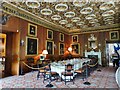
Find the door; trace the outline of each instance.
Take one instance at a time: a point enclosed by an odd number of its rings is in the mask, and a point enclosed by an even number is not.
[[[112,43],[106,43],[106,57],[108,61],[108,65],[111,66],[113,66],[113,58],[112,57],[115,52],[115,48],[119,48],[117,47],[120,46],[120,43],[116,43],[112,42],[114,43],[110,42]],[[119,50],[117,50],[119,54],[120,56]]]

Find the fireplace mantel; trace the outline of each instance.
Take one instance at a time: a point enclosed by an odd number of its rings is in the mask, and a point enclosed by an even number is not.
[[[96,52],[92,50],[93,51],[87,52],[85,50],[85,57],[88,57],[88,55],[97,55],[98,57],[98,61],[99,65],[102,65],[101,58],[101,52],[99,51],[100,52]]]

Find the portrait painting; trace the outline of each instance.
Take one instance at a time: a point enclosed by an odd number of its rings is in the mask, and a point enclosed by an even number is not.
[[[60,33],[59,35],[60,41],[62,41],[63,43],[64,39],[64,34]]]
[[[72,42],[78,42],[78,35],[73,35],[72,38]]]
[[[80,54],[80,46],[77,42],[76,44],[72,44],[72,53],[76,54]]]
[[[53,40],[53,31],[48,29],[47,32],[47,39]]]
[[[54,54],[54,45],[53,47],[54,43],[55,42],[47,40],[46,43],[46,48],[48,52],[48,54]]]
[[[63,55],[64,53],[64,43],[59,43],[59,55]]]
[[[5,56],[6,52],[6,34],[1,34],[0,32],[0,56]]]
[[[110,32],[110,40],[119,40],[119,32],[117,31],[114,31]]]
[[[37,25],[36,25],[29,23],[28,24],[28,35],[31,36],[35,36],[36,38],[37,34]]]
[[[26,37],[26,55],[37,55],[38,53],[38,38],[28,37]]]

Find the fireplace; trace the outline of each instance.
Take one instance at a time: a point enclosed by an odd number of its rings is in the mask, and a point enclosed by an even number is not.
[[[98,59],[98,55],[88,55],[88,58],[92,59],[93,58]]]
[[[98,60],[99,65],[102,65],[101,58],[101,52],[99,51],[100,52],[91,51],[89,52],[85,52],[85,57],[92,58],[97,58]]]

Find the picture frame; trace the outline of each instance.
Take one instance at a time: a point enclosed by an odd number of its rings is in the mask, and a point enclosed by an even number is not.
[[[53,40],[53,31],[48,29],[47,30],[47,39],[52,40]]]
[[[97,37],[96,38],[94,34],[90,34],[90,37],[88,39],[88,48],[90,49],[94,49],[98,48],[98,44]]]
[[[28,23],[28,36],[32,36],[37,37],[37,25],[33,25],[35,24]]]
[[[37,55],[38,53],[38,38],[30,37],[27,36],[26,39],[26,56],[28,56]]]
[[[76,54],[80,54],[80,44],[78,43],[74,43],[76,44],[71,44],[72,49],[72,53]]]
[[[64,54],[64,50],[65,46],[64,43],[59,43],[59,55],[63,55]]]
[[[73,35],[72,38],[72,42],[78,42],[78,35]]]
[[[0,33],[0,56],[5,56],[6,54],[6,34]]]
[[[119,32],[117,31],[112,31],[108,34],[110,34],[110,40],[119,40]]]
[[[50,54],[54,55],[54,42],[52,41],[46,40],[46,49],[48,52],[48,54]]]
[[[59,40],[63,42],[64,42],[64,34],[60,33],[59,36]]]

